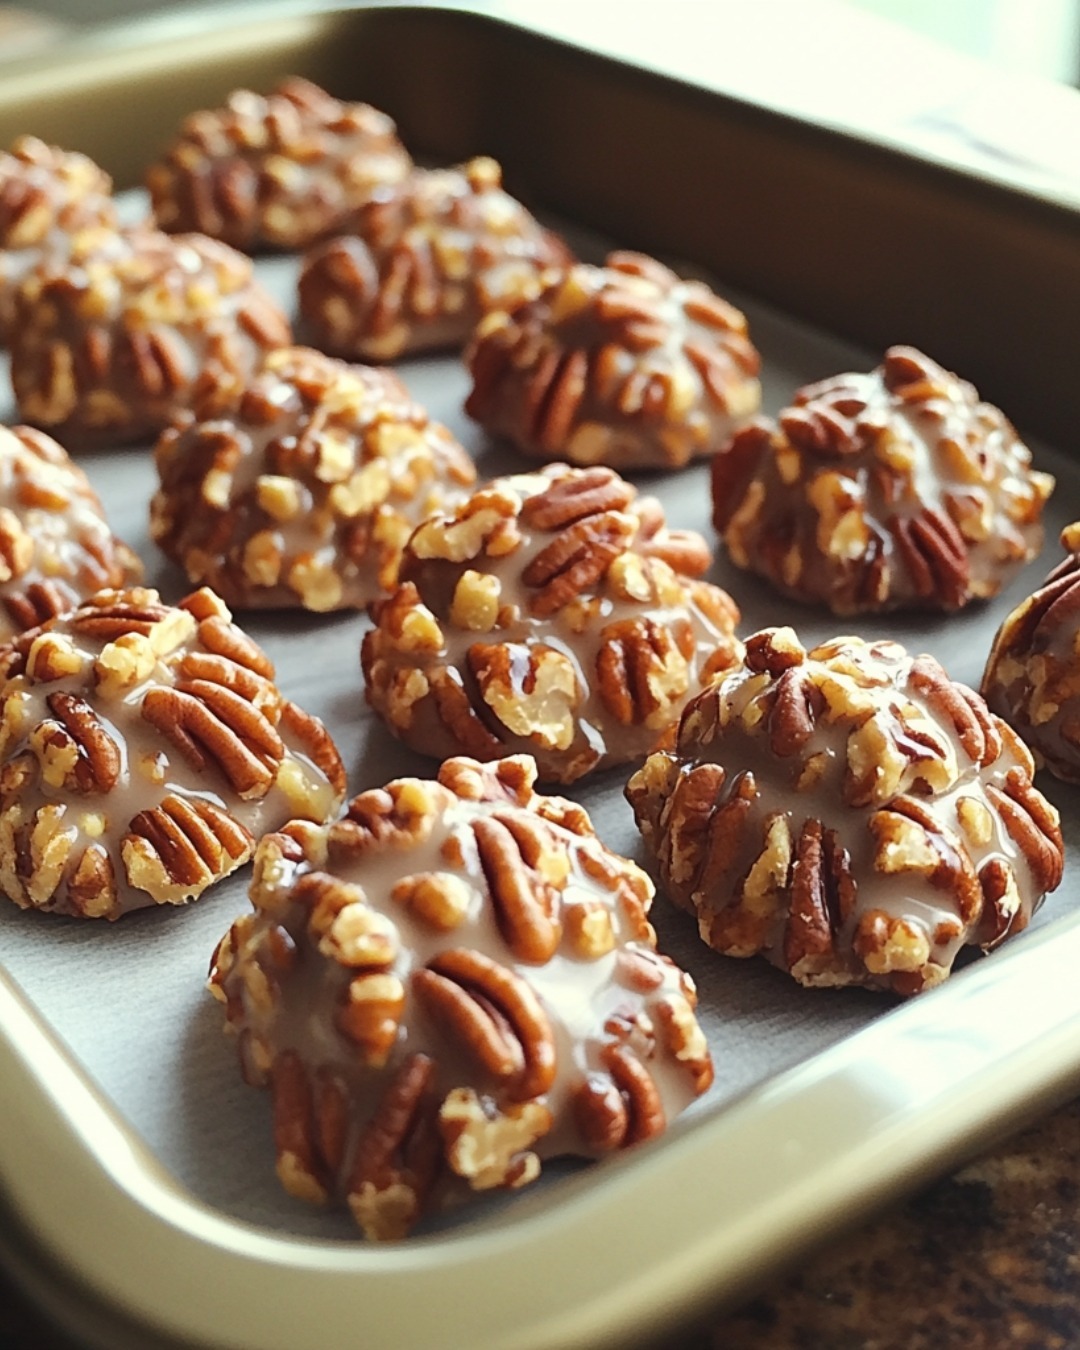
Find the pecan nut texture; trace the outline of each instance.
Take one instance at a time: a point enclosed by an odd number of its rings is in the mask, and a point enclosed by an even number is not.
[[[909,996],[943,981],[964,945],[990,949],[1024,928],[1041,902],[1062,881],[1063,847],[1057,810],[1032,786],[1033,760],[1021,740],[972,690],[951,681],[932,656],[911,657],[895,642],[842,637],[805,652],[791,629],[768,629],[747,639],[745,661],[700,695],[685,711],[674,750],[655,753],[631,780],[626,792],[670,898],[695,913],[704,942],[726,956],[761,954],[806,986],[863,985]]]
[[[608,468],[575,469],[557,464],[542,471],[495,480],[450,514],[436,515],[418,527],[405,548],[396,593],[371,607],[375,626],[363,639],[362,658],[368,702],[410,748],[440,758],[461,752],[486,761],[510,752],[534,755],[543,781],[570,783],[591,771],[640,759],[663,742],[691,696],[742,654],[734,629],[739,611],[725,591],[697,579],[711,561],[704,541],[693,533],[667,530],[657,501],[637,498],[636,490]]]
[[[353,798],[341,819],[322,827],[294,821],[258,845],[251,895],[254,912],[240,917],[218,945],[211,964],[210,990],[224,1004],[246,1082],[272,1090],[277,1175],[289,1194],[314,1203],[347,1205],[369,1239],[403,1238],[421,1217],[491,1188],[515,1189],[535,1180],[545,1159],[561,1156],[597,1158],[656,1135],[712,1083],[713,1069],[690,978],[658,952],[647,914],[654,889],[642,870],[601,845],[582,807],[534,793],[535,765],[524,755],[486,766],[464,758],[445,762],[436,781],[401,779]]]
[[[365,605],[394,588],[403,544],[420,520],[463,499],[476,480],[473,462],[448,431],[411,400],[403,385],[390,372],[348,365],[304,348],[285,348],[269,356],[263,370],[244,388],[233,414],[175,426],[164,433],[154,452],[161,485],[151,504],[151,533],[164,552],[183,567],[193,583],[211,585],[233,608],[301,607],[320,612]]]
[[[14,143],[10,152],[0,152],[0,344],[7,344],[12,329],[14,288],[27,272],[42,258],[46,250],[64,237],[91,226],[117,227],[117,219],[111,180],[93,161],[81,154],[52,147],[34,137],[23,136]]]
[[[83,472],[53,439],[29,427],[0,428],[0,642],[74,607],[100,589],[127,586],[141,579],[142,567],[134,552],[110,531],[100,501]]]
[[[980,400],[974,388],[911,347],[892,347],[870,374],[844,374],[801,389],[776,423],[763,419],[742,430],[713,462],[714,523],[734,563],[763,575],[786,595],[848,614],[903,608],[953,610],[996,594],[1013,573],[1042,549],[1042,509],[1055,479],[1031,468],[1031,454],[1000,410]]]
[[[233,91],[222,108],[195,112],[182,123],[176,140],[146,174],[156,223],[169,233],[197,231],[248,252],[264,249],[299,249],[338,231],[349,214],[379,186],[396,183],[413,167],[389,117],[364,103],[342,103],[311,82],[292,76],[266,97],[248,90]]]
[[[538,293],[544,268],[569,265],[573,260],[569,248],[502,188],[500,165],[488,158],[477,158],[459,168],[415,171],[408,179],[380,190],[346,222],[340,236],[321,245],[306,258],[299,282],[300,310],[318,347],[343,357],[386,362],[420,350],[464,347],[480,318],[494,310],[508,308]]]
[[[209,413],[229,406],[268,352],[290,342],[289,322],[255,277],[250,260],[226,246],[200,235],[172,237],[147,228],[119,233],[87,230],[74,237],[68,249],[47,257],[27,275],[15,293],[16,330],[12,337],[12,379],[21,418],[59,436],[67,444],[115,444],[156,435],[193,404]]]
[[[79,607],[21,636],[0,651],[0,888],[17,906],[85,918],[117,919],[132,909],[187,902],[249,859],[259,836],[295,817],[321,822],[338,809],[345,793],[345,776],[339,754],[321,723],[281,696],[269,658],[232,622],[227,607],[207,588],[191,594],[176,607],[163,604],[154,590],[100,591]]]
[[[611,253],[603,267],[578,264],[551,275],[537,298],[493,312],[481,321],[465,358],[474,381],[465,410],[490,433],[511,439],[523,452],[549,460],[557,457],[582,466],[602,464],[618,469],[680,468],[696,457],[714,454],[760,406],[759,356],[750,341],[745,316],[699,281],[686,281],[644,254]]]
[[[1036,762],[1064,781],[1080,782],[1080,522],[1067,526],[1061,533],[1061,544],[1068,556],[1048,575],[1044,582],[1006,617],[995,638],[983,678],[982,691],[991,709],[1012,725],[1033,752]]]

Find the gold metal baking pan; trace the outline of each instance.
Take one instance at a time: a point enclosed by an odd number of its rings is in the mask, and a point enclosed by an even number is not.
[[[347,1345],[518,1350],[671,1340],[672,1328],[706,1306],[737,1297],[814,1242],[1075,1090],[1080,1081],[1080,896],[1071,864],[1063,888],[1017,942],[902,1008],[858,991],[808,993],[763,965],[713,959],[682,917],[656,903],[665,946],[695,974],[718,1070],[718,1091],[655,1145],[558,1180],[403,1245],[369,1247],[333,1216],[309,1212],[280,1194],[272,1177],[268,1101],[241,1083],[201,980],[212,944],[244,904],[241,877],[181,913],[133,916],[110,929],[0,911],[0,1181],[5,1259],[56,1315],[100,1347],[185,1345],[234,1350],[314,1350]],[[281,7],[107,29],[5,70],[0,78],[0,144],[28,131],[94,154],[127,187],[188,110],[212,105],[237,84],[265,88],[292,71],[388,109],[414,151],[442,162],[485,151],[503,159],[510,188],[596,238],[689,260],[745,305],[766,363],[766,404],[777,408],[800,381],[874,361],[885,343],[912,341],[972,379],[1028,432],[1069,449],[1080,403],[1069,340],[1080,308],[1080,217],[1061,203],[616,61],[488,16],[443,8],[303,12]],[[372,731],[355,675],[361,618],[268,615],[248,625],[272,653],[289,694],[334,723],[357,789],[424,765]],[[974,680],[999,617],[1046,569],[1038,561],[993,608],[955,618],[890,620],[887,631],[935,651],[958,677]],[[154,471],[138,449],[84,458],[117,530],[141,548],[154,582],[177,586],[148,541],[145,510]],[[411,361],[401,371],[417,395],[493,467],[498,461],[459,411],[466,380],[456,360]],[[613,848],[637,847],[619,784],[610,776],[576,794]],[[707,528],[705,469],[650,482],[678,525]],[[791,612],[720,561],[713,576],[738,594],[749,629]],[[1075,511],[1080,473],[1075,456],[1038,449],[1060,480],[1047,533]],[[1077,847],[1077,792],[1048,784]],[[258,265],[283,295],[291,284],[288,259]],[[824,636],[831,621],[808,610],[798,625],[808,638]]]

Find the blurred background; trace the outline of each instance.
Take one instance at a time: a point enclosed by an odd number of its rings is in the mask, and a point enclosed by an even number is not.
[[[1038,76],[1073,85],[1080,83],[1080,0],[842,0],[843,4],[889,19],[951,48],[1026,75]],[[57,31],[58,24],[76,25],[163,10],[206,7],[206,0],[25,0],[21,6],[0,4],[0,59]],[[587,0],[593,7],[610,6],[615,15],[624,13],[629,0]],[[673,0],[683,4],[708,4],[711,0]],[[242,8],[246,0],[231,0],[230,8]],[[771,0],[758,0],[758,6],[767,6]]]

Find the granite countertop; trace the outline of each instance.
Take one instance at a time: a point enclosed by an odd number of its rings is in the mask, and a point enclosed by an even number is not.
[[[683,1350],[957,1350],[1069,1350],[1080,1345],[1080,1100],[1076,1101],[946,1179],[928,1188],[806,1261],[797,1272],[729,1315],[712,1319],[697,1333],[677,1342]],[[70,1342],[55,1335],[38,1312],[0,1274],[0,1350],[68,1350]]]

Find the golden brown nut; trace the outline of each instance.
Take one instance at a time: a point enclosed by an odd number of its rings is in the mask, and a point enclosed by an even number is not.
[[[343,226],[342,236],[325,243],[307,257],[299,284],[300,308],[317,345],[340,356],[387,362],[414,351],[465,346],[479,320],[494,309],[510,308],[539,291],[543,268],[568,265],[573,259],[567,246],[502,189],[500,165],[488,158],[476,158],[458,169],[416,170],[408,179],[379,191]]]
[[[197,112],[186,119],[173,146],[146,173],[157,225],[170,232],[198,231],[249,252],[262,248],[299,249],[338,231],[347,216],[378,187],[399,181],[412,169],[411,159],[399,140],[393,120],[365,103],[342,103],[312,83],[293,76],[266,97],[247,90],[234,91],[221,109]]]
[[[0,642],[74,607],[99,589],[127,586],[141,578],[142,565],[130,548],[111,533],[100,502],[83,472],[54,440],[30,427],[0,428]]]
[[[524,755],[488,766],[460,758],[442,765],[437,782],[404,778],[356,797],[340,821],[321,827],[294,822],[260,842],[251,894],[255,912],[239,918],[214,952],[209,988],[225,1005],[246,1081],[272,1089],[278,1178],[290,1194],[313,1203],[344,1202],[371,1239],[403,1238],[419,1217],[484,1189],[521,1187],[538,1177],[542,1159],[568,1155],[594,1158],[656,1136],[713,1081],[712,1059],[695,1014],[692,980],[657,951],[647,916],[653,887],[640,868],[602,847],[582,807],[533,793],[534,765]]]
[[[1030,469],[1031,455],[1001,411],[979,400],[975,389],[911,347],[892,347],[871,374],[845,374],[802,389],[776,425],[763,420],[740,432],[713,464],[714,523],[736,565],[761,573],[789,597],[826,604],[837,614],[905,608],[959,609],[972,600],[993,596],[1018,567],[1041,550],[1041,510],[1054,485],[1053,477]]]
[[[0,654],[0,888],[16,905],[80,917],[115,919],[134,908],[185,903],[249,859],[258,836],[295,817],[323,822],[344,797],[345,779],[341,758],[321,723],[282,697],[274,682],[274,669],[265,654],[233,624],[223,603],[209,590],[196,591],[175,607],[162,604],[155,591],[101,591],[77,609],[17,638]]]
[[[547,459],[560,458],[579,465],[605,464],[619,470],[682,467],[694,457],[714,454],[760,405],[759,357],[749,340],[744,316],[698,281],[683,281],[658,262],[637,253],[613,253],[602,268],[577,264],[548,279],[540,296],[507,311],[497,310],[481,321],[466,358],[474,381],[465,410],[491,433],[508,437],[524,452]]]
[[[962,947],[970,943],[988,950],[1025,927],[1042,900],[1061,881],[1063,844],[1057,811],[1032,785],[1033,761],[1023,744],[973,691],[951,681],[932,656],[910,657],[897,643],[844,637],[805,652],[791,629],[768,629],[747,639],[745,660],[692,702],[682,718],[675,750],[655,753],[631,780],[626,792],[670,898],[696,913],[702,938],[723,955],[746,957],[761,953],[805,986],[862,985],[910,995],[944,981]]]
[[[117,227],[116,206],[111,196],[112,184],[108,175],[86,156],[52,147],[34,137],[23,136],[14,143],[10,153],[0,152],[0,344],[6,344],[10,337],[14,289],[52,243],[89,226]]]
[[[1050,573],[1040,587],[1009,614],[996,636],[983,679],[982,690],[991,709],[1012,725],[1034,753],[1035,761],[1065,781],[1080,782],[1080,521],[1063,529],[1060,542],[1069,556]]]
[[[176,427],[163,433],[155,454],[161,485],[151,504],[151,534],[164,551],[184,568],[192,582],[209,584],[234,608],[298,606],[317,611],[363,606],[394,587],[402,548],[413,527],[435,510],[452,507],[476,481],[473,463],[449,432],[410,399],[403,385],[389,372],[348,365],[304,348],[285,348],[273,354],[241,394],[235,414]]]
[[[362,654],[368,701],[410,748],[440,758],[463,752],[485,761],[516,751],[534,754],[543,780],[569,783],[594,770],[639,759],[664,741],[691,695],[742,654],[734,630],[738,609],[725,591],[696,579],[710,564],[708,548],[697,534],[668,530],[657,501],[637,498],[635,489],[606,467],[581,470],[560,466],[493,481],[451,514],[434,516],[415,531],[403,554],[400,587],[391,598],[372,607],[376,626],[364,639]]]
[[[197,404],[206,416],[227,408],[268,352],[291,341],[287,319],[254,277],[250,260],[226,246],[199,235],[173,238],[155,231],[137,230],[117,235],[87,230],[73,240],[70,250],[40,263],[15,292],[17,328],[12,341],[12,378],[22,418],[56,433],[70,444],[124,442],[156,434],[189,407]]]

